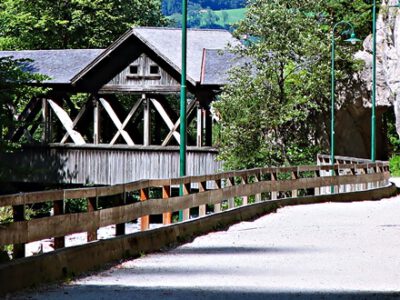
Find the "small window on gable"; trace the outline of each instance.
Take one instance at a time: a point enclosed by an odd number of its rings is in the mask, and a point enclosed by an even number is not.
[[[140,68],[136,65],[131,65],[129,68],[129,73],[133,75],[138,75],[139,69]]]
[[[159,75],[160,71],[159,67],[156,65],[151,65],[150,68],[150,74],[153,75]]]

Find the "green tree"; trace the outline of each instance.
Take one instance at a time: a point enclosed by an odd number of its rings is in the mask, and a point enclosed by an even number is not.
[[[110,0],[37,0],[33,1],[19,0],[0,0],[0,49],[39,49],[86,48],[106,47],[133,25],[154,26],[165,25],[165,20],[161,13],[161,4],[159,0],[122,0],[118,1]]]
[[[220,158],[226,162],[225,167],[232,169],[269,165],[299,164],[313,161],[317,152],[325,146],[323,142],[329,127],[325,122],[330,118],[325,118],[330,94],[330,30],[334,20],[326,13],[327,7],[325,1],[305,0],[278,0],[274,1],[252,0],[249,6],[246,18],[241,22],[235,34],[239,37],[248,37],[244,45],[233,49],[237,54],[252,58],[247,67],[234,70],[231,75],[231,83],[225,87],[219,102],[214,104],[221,116],[219,148]],[[350,49],[341,44],[336,51],[340,64],[346,66],[346,70],[337,73],[338,80],[345,84],[350,80],[353,69]]]

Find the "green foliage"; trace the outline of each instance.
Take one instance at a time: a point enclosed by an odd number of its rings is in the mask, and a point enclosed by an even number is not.
[[[392,156],[389,162],[390,166],[391,175],[394,176],[399,177],[400,175],[400,155],[394,155],[396,156]]]
[[[326,115],[330,92],[330,29],[335,21],[326,13],[327,7],[325,1],[300,0],[296,1],[271,1],[255,0],[250,2],[246,17],[239,25],[235,35],[239,37],[249,37],[243,46],[236,47],[234,50],[237,54],[252,58],[251,63],[244,68],[232,71],[231,82],[225,87],[220,101],[214,105],[222,118],[219,141],[220,159],[224,161],[227,168],[234,169],[268,165],[304,164],[313,162],[316,154],[324,146],[321,142],[328,128]],[[338,67],[337,78],[342,84],[346,84],[357,65],[352,64],[351,50],[338,40],[337,55],[339,65],[344,67]]]
[[[189,8],[192,6],[197,6],[201,8],[209,8],[213,10],[219,10],[230,9],[243,8],[247,2],[244,0],[232,0],[228,1],[224,0],[189,0],[188,3]],[[163,14],[168,16],[176,13],[180,13],[182,9],[181,0],[162,0],[162,10]]]
[[[37,0],[33,1],[17,0],[2,0],[0,4],[0,49],[33,49],[84,48],[105,47],[133,25],[156,26],[165,24],[165,20],[161,13],[161,4],[159,0],[72,0],[68,1],[58,0]]]
[[[16,120],[14,116],[21,112],[24,108],[27,102],[35,95],[43,93],[47,90],[46,89],[34,87],[34,84],[44,79],[44,76],[33,75],[22,70],[21,66],[28,61],[24,60],[15,60],[9,57],[0,58],[0,150],[4,151],[12,149],[15,145],[12,144],[7,137],[10,131],[14,128],[19,125],[20,120]]]

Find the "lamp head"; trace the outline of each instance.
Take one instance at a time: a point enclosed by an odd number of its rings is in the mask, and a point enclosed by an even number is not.
[[[357,38],[354,32],[352,32],[350,38],[345,40],[345,42],[349,42],[354,45],[355,44],[358,42],[361,42],[361,40]]]

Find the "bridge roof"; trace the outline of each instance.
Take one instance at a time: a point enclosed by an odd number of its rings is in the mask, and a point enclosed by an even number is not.
[[[98,90],[136,58],[143,53],[149,53],[154,58],[166,66],[176,79],[181,75],[181,29],[171,28],[137,27],[129,30],[106,49],[77,49],[6,51],[0,51],[0,57],[12,57],[16,59],[28,59],[32,61],[23,62],[23,70],[46,75],[51,78],[43,82],[47,84],[60,84],[72,86],[76,86],[80,89]],[[193,87],[199,85],[221,85],[227,83],[229,67],[238,65],[232,59],[234,55],[223,50],[221,55],[217,54],[229,45],[236,45],[240,43],[227,30],[199,29],[188,29],[187,68],[187,80]]]
[[[203,85],[210,85],[223,86],[229,82],[229,72],[232,68],[239,67],[244,65],[250,61],[249,59],[240,57],[230,51],[226,50],[208,49],[204,49],[203,64],[202,70],[203,68],[201,83]]]
[[[101,49],[64,49],[62,50],[35,50],[13,51],[0,51],[0,57],[10,57],[13,59],[26,59],[30,61],[23,62],[22,67],[23,70],[28,72],[40,74],[48,76],[50,79],[44,81],[45,83],[58,84],[70,84],[72,78],[105,50]]]

